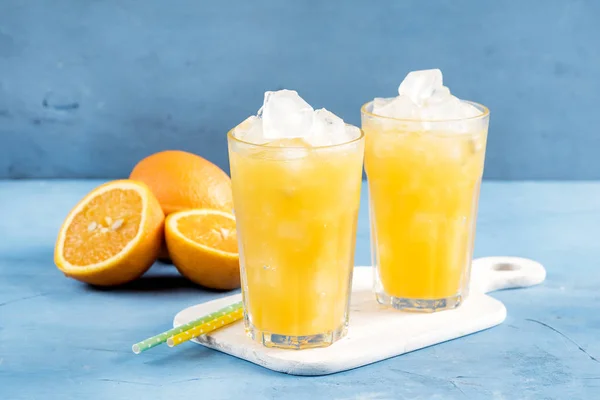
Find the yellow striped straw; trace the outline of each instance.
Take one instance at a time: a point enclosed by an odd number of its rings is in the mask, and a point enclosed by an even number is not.
[[[239,320],[243,318],[243,309],[241,307],[231,312],[223,315],[217,318],[177,334],[167,339],[167,345],[170,347],[175,347],[194,338],[214,331]]]

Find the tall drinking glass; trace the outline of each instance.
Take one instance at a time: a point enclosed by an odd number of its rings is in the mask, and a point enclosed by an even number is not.
[[[434,311],[457,307],[468,293],[480,187],[483,171],[490,111],[484,106],[472,103],[481,113],[475,117],[443,121],[431,121],[395,119],[374,114],[371,101],[362,107],[362,127],[366,136],[365,167],[368,179],[373,261],[375,269],[375,289],[378,302],[399,309],[419,311]]]
[[[300,139],[285,139],[261,145],[249,143],[236,138],[235,129],[229,132],[228,140],[235,214],[238,232],[242,284],[246,330],[252,338],[268,347],[299,349],[328,346],[346,333],[351,285],[364,149],[364,135],[355,127],[356,137],[344,143],[322,147],[311,147]]]

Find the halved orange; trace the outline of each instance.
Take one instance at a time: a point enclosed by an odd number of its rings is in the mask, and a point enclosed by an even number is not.
[[[235,219],[232,214],[218,210],[206,209],[196,209],[172,213],[168,216],[165,223],[165,236],[169,253],[174,264],[182,275],[194,282],[204,287],[223,290],[240,288],[239,254],[238,255]]]
[[[125,283],[133,280],[142,275],[156,260],[160,248],[163,232],[164,216],[160,204],[145,184],[130,180],[118,180],[101,185],[87,195],[70,211],[61,228],[56,242],[54,258],[56,266],[67,276],[90,284],[107,286]]]

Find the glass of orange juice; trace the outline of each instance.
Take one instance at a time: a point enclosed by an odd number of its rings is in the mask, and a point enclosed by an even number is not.
[[[489,111],[485,106],[456,99],[442,83],[442,73],[438,70],[412,71],[400,85],[398,97],[384,99],[379,98],[362,106],[362,128],[366,135],[365,168],[368,178],[373,262],[375,269],[374,288],[378,302],[398,309],[429,312],[457,307],[468,294],[480,185],[483,172],[489,117]]]
[[[265,93],[265,103],[258,116],[251,117],[227,133],[235,212],[238,235],[246,330],[252,338],[268,347],[299,349],[328,346],[345,335],[347,326],[364,151],[364,137],[360,129],[346,124],[340,119],[324,109],[315,111],[292,90]]]

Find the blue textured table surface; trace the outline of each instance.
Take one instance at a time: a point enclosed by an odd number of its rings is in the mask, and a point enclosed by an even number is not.
[[[596,398],[600,393],[600,287],[598,229],[600,222],[600,183],[483,183],[475,256],[512,255],[533,258],[543,263],[548,271],[547,281],[539,287],[493,293],[509,309],[506,321],[495,328],[357,369],[323,377],[298,377],[281,374],[191,343],[172,350],[162,346],[135,357],[130,349],[133,342],[169,328],[175,313],[188,306],[229,294],[199,289],[178,276],[172,266],[158,264],[140,280],[123,288],[95,289],[65,277],[53,266],[53,247],[59,225],[71,207],[99,181],[0,181],[0,399],[167,399],[184,398],[223,399],[243,398],[248,399],[397,399],[571,399]],[[356,264],[370,263],[366,190],[360,214]]]

